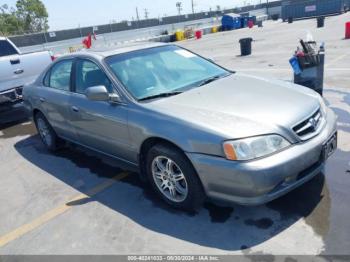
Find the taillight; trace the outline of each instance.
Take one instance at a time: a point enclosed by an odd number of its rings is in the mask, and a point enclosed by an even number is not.
[[[56,58],[54,55],[51,55],[51,59],[53,62]]]

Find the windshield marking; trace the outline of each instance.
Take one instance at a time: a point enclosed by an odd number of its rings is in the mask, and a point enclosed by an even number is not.
[[[191,58],[196,57],[196,55],[186,50],[180,49],[182,50],[175,50],[174,52],[186,58]]]

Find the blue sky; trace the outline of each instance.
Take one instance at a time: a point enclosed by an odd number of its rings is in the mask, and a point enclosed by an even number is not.
[[[136,17],[136,13],[135,8],[138,6],[140,17],[144,18],[144,9],[147,8],[149,13],[149,17],[155,17],[167,15],[177,15],[176,2],[181,1],[183,6],[183,13],[191,13],[191,0],[106,0],[42,0],[48,9],[50,30],[55,30],[73,28],[80,26],[85,26],[103,24],[108,23],[113,20],[117,21],[126,20],[131,20],[132,17]],[[250,4],[260,3],[260,0],[195,0],[195,11],[204,11],[209,10],[210,7],[215,9],[217,4],[223,7],[230,8],[243,5],[245,3],[252,3]],[[10,6],[15,6],[16,0],[0,0],[0,5],[7,4]],[[262,2],[266,2],[266,0],[261,0]]]

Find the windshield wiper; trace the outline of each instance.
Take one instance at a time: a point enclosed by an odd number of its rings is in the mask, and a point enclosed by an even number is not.
[[[230,74],[227,75],[219,75],[208,78],[202,81],[197,85],[198,87],[206,85],[214,81],[227,76]]]
[[[155,95],[150,96],[139,99],[139,101],[143,101],[148,100],[159,98],[174,96],[183,93],[179,91],[175,91],[177,92],[168,92],[162,93]]]

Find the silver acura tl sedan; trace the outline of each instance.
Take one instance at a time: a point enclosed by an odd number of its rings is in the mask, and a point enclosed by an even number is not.
[[[294,189],[322,172],[326,160],[337,148],[336,117],[317,93],[309,89],[287,82],[260,78],[230,71],[192,52],[174,45],[150,43],[125,47],[110,51],[87,51],[61,57],[48,67],[34,83],[24,89],[25,106],[30,110],[41,138],[49,150],[56,150],[62,141],[68,141],[116,158],[138,170],[142,179],[148,181],[161,198],[173,207],[188,210],[195,210],[200,207],[205,198],[248,205],[256,205],[268,202]]]

